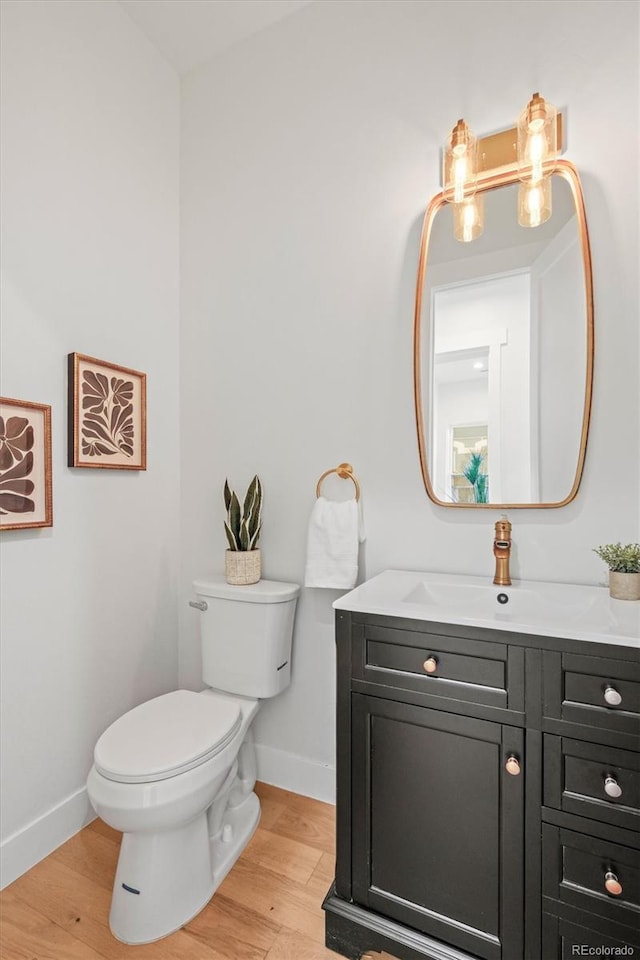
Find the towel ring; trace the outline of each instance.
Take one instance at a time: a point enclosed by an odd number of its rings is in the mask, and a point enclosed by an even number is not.
[[[348,463],[341,463],[335,468],[330,469],[324,472],[320,477],[317,483],[316,490],[316,497],[320,497],[321,485],[325,478],[334,472],[342,479],[348,479],[352,481],[355,487],[355,498],[358,502],[360,498],[360,487],[357,479],[354,474],[352,465]]]

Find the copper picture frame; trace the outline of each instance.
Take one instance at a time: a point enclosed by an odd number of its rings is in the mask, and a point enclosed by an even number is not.
[[[0,530],[11,530],[50,527],[53,522],[51,431],[51,409],[49,405],[8,398],[0,398]]]
[[[78,353],[70,353],[68,359],[68,467],[132,470],[146,470],[146,373]]]

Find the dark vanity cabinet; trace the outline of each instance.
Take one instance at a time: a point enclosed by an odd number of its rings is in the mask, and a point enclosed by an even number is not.
[[[558,960],[583,955],[597,947],[628,947],[626,956],[640,955],[640,770],[638,752],[640,741],[640,659],[637,649],[338,611],[336,618],[338,668],[337,851],[335,882],[325,900],[327,946],[346,957],[357,958],[367,951],[385,951],[401,960],[466,960]]]

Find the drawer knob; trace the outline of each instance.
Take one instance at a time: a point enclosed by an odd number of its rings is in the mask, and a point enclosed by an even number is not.
[[[608,893],[614,896],[618,896],[622,894],[623,888],[616,875],[612,871],[608,871],[605,875],[605,888]]]
[[[622,701],[622,697],[618,690],[616,690],[612,685],[606,685],[604,692],[604,698],[607,704],[613,706],[619,706]]]
[[[616,779],[611,776],[607,776],[604,781],[604,788],[605,792],[609,797],[618,798],[622,795],[622,789]]]
[[[423,668],[427,674],[431,674],[435,673],[438,664],[438,660],[435,656],[431,656],[423,662]]]
[[[521,771],[521,766],[519,761],[517,757],[511,754],[507,759],[505,764],[505,768],[508,773],[513,776],[518,776]]]

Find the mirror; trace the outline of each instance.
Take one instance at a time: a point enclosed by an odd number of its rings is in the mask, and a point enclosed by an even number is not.
[[[513,172],[494,175],[477,188],[484,194],[485,228],[480,238],[465,244],[453,238],[453,207],[439,195],[432,200],[424,222],[418,275],[414,337],[415,407],[422,472],[428,496],[437,504],[456,507],[559,507],[575,498],[583,469],[590,410],[593,363],[593,306],[590,255],[582,194],[577,171],[568,161],[560,161],[552,179],[553,214],[549,220],[533,229],[517,225],[518,180]]]

